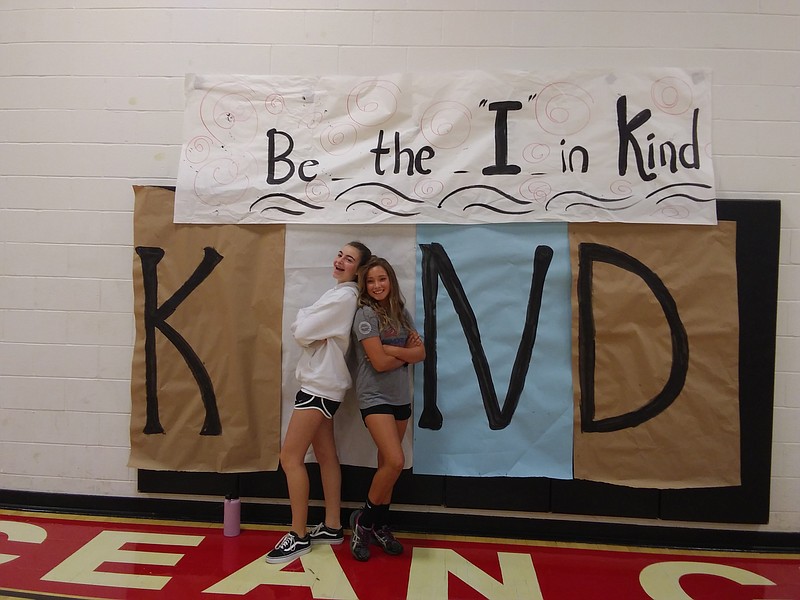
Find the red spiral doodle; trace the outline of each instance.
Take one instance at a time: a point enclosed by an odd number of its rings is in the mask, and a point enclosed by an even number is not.
[[[531,143],[524,148],[522,155],[524,160],[529,163],[537,163],[546,160],[549,156],[551,151],[549,145],[540,143]]]
[[[250,179],[247,172],[254,163],[254,158],[250,156],[241,156],[238,160],[230,157],[215,159],[209,162],[197,171],[194,182],[194,191],[197,198],[205,204],[212,206],[227,205],[235,203],[241,199],[250,186]]]
[[[216,101],[212,112],[215,124],[224,129],[231,129],[248,121],[253,118],[256,118],[256,111],[251,101],[240,94],[227,94]]]
[[[423,178],[415,184],[414,192],[417,197],[426,199],[438,196],[442,191],[444,187],[443,183],[438,180],[430,178]]]
[[[554,82],[546,86],[537,94],[535,102],[535,112],[537,121],[544,131],[552,134],[561,136],[574,134],[585,128],[591,120],[594,101],[590,93],[577,85],[567,82]]]
[[[421,133],[432,146],[446,149],[459,147],[470,137],[472,115],[471,111],[463,104],[451,101],[435,102],[425,110],[421,119],[420,126]]]
[[[351,90],[346,99],[346,106],[348,114],[353,121],[364,126],[377,126],[389,120],[397,112],[397,99],[401,92],[400,88],[393,82],[384,80],[369,80],[358,85]]]
[[[609,188],[611,192],[615,195],[620,196],[629,196],[632,192],[632,186],[629,181],[623,180],[616,180],[610,184]]]
[[[690,213],[689,209],[685,206],[669,205],[662,205],[656,212],[666,219],[681,220],[688,218]]]
[[[199,117],[204,126],[211,136],[223,143],[234,141],[241,143],[249,143],[255,138],[258,128],[258,113],[251,99],[255,94],[250,88],[227,85],[220,85],[212,88],[206,93],[200,103],[199,112]],[[224,91],[234,87],[234,91]]]
[[[380,199],[380,205],[386,208],[391,208],[398,205],[399,201],[398,197],[395,194],[383,193]]]
[[[212,151],[213,140],[206,136],[196,136],[187,143],[184,153],[184,155],[187,161],[193,164],[199,164],[208,160]]]
[[[285,109],[285,100],[283,96],[279,94],[271,94],[266,97],[264,102],[266,110],[271,114],[276,115],[282,113]]]
[[[326,183],[325,183],[316,179],[306,184],[305,191],[306,198],[310,201],[315,202],[326,202],[330,197],[330,190]]]
[[[520,185],[519,192],[521,197],[544,204],[549,198],[552,193],[552,187],[546,182],[539,179],[528,179]]]
[[[655,81],[651,87],[651,97],[655,106],[664,113],[675,115],[683,114],[691,108],[693,104],[693,98],[692,87],[686,82],[676,77],[665,77]]]
[[[351,150],[357,142],[358,134],[356,127],[349,123],[337,123],[328,125],[319,135],[319,142],[324,151],[332,155],[340,155],[345,154]]]

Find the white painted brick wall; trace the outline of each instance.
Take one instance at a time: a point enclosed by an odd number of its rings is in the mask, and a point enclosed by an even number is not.
[[[800,532],[800,287],[800,4],[794,0],[603,0],[494,0],[490,3],[471,0],[89,0],[4,0],[0,5],[0,488],[67,493],[135,495],[135,472],[128,468],[129,377],[133,337],[131,266],[133,183],[174,185],[181,139],[184,73],[310,74],[315,73],[375,74],[383,72],[601,67],[706,66],[713,69],[714,152],[719,197],[782,199],[782,224],[771,520],[764,530]]]

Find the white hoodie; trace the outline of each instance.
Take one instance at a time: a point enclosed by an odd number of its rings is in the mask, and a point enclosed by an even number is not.
[[[345,282],[337,285],[325,293],[310,307],[300,309],[291,328],[294,338],[303,350],[296,369],[296,376],[302,390],[310,394],[341,402],[353,382],[345,358],[350,342],[350,333],[357,303],[357,285],[353,282]]]

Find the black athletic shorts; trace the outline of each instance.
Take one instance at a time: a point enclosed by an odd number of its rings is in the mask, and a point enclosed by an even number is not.
[[[393,415],[396,421],[401,421],[409,419],[411,415],[411,404],[409,404],[398,406],[387,404],[381,404],[364,409],[360,409],[362,420],[365,420],[368,415],[377,414],[388,414]]]
[[[340,402],[335,401],[319,396],[313,396],[301,390],[297,393],[293,408],[300,410],[307,409],[315,409],[321,411],[326,418],[332,419],[334,415],[340,406]]]

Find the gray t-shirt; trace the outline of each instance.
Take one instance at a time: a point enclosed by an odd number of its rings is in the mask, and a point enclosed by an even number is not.
[[[355,341],[351,346],[355,352],[355,381],[356,393],[359,403],[359,408],[363,409],[382,404],[398,406],[409,404],[411,400],[408,367],[404,366],[385,372],[377,372],[368,360],[361,340],[379,336],[382,344],[404,347],[410,332],[404,328],[397,330],[391,327],[380,330],[378,318],[373,309],[365,306],[358,309],[355,315],[352,330]],[[411,315],[405,310],[406,319],[413,326]]]

